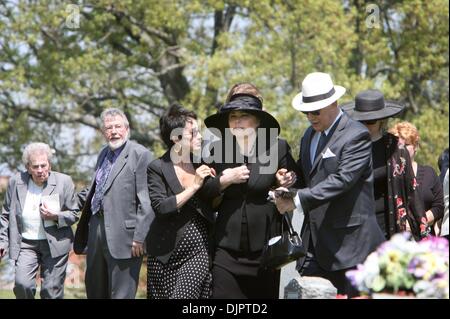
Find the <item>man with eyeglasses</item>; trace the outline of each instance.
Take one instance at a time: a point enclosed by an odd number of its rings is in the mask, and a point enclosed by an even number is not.
[[[298,165],[300,174],[298,181],[299,189],[294,199],[276,198],[276,205],[280,212],[292,211],[296,208],[305,214],[305,221],[302,228],[302,239],[308,250],[306,257],[298,260],[297,267],[301,276],[318,276],[330,280],[340,294],[346,294],[351,297],[357,295],[357,291],[352,288],[346,278],[345,273],[363,261],[384,239],[375,217],[374,210],[373,181],[371,151],[371,140],[368,130],[362,124],[351,119],[338,108],[337,100],[345,94],[345,88],[334,85],[329,74],[316,72],[307,75],[302,84],[302,92],[295,96],[292,103],[293,107],[305,114],[311,125],[306,131],[301,141]]]
[[[101,118],[103,135],[108,144],[101,151],[97,161],[95,173],[90,187],[79,194],[80,205],[83,205],[82,214],[75,234],[74,251],[78,254],[87,253],[85,278],[87,298],[102,299],[130,299],[135,298],[144,251],[143,245],[150,225],[154,217],[154,213],[151,207],[147,185],[147,167],[152,158],[151,153],[141,145],[129,140],[129,123],[124,113],[118,109],[113,108],[102,111]]]

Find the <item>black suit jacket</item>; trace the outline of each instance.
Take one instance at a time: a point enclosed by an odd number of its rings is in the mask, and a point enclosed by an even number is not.
[[[267,169],[269,161],[265,162],[268,158],[263,158],[267,153],[258,156],[256,162],[247,164],[250,171],[250,176],[247,183],[239,184],[232,184],[224,190],[222,201],[218,209],[218,214],[215,226],[215,246],[236,252],[240,252],[242,215],[245,208],[247,219],[249,248],[251,252],[261,251],[268,238],[277,230],[281,224],[281,218],[274,204],[267,200],[269,190],[276,185],[275,172],[280,168],[286,168],[289,170],[295,170],[295,163],[290,152],[290,148],[285,140],[278,139],[272,150],[274,155],[274,171],[271,173],[266,173],[260,169],[265,166]],[[221,173],[226,169],[242,165],[242,162],[228,163],[216,163],[212,164],[217,171],[217,177],[208,181],[204,186],[211,192],[221,186],[218,182]],[[228,154],[231,150],[225,150]]]
[[[153,161],[148,167],[147,173],[148,179],[148,186],[152,207],[155,212],[155,218],[151,225],[147,238],[147,250],[149,254],[155,257],[163,263],[167,263],[175,248],[184,235],[185,229],[192,219],[199,214],[211,225],[214,221],[214,213],[208,201],[202,200],[204,197],[212,199],[220,194],[202,193],[202,188],[181,208],[177,210],[176,203],[176,195],[180,193],[184,190],[178,179],[172,162],[170,158],[170,150],[160,158]],[[195,168],[200,165],[193,163]]]
[[[368,254],[374,250],[384,239],[383,235],[376,221],[374,210],[372,159],[372,145],[368,131],[362,124],[351,119],[344,113],[335,130],[322,151],[311,165],[310,160],[310,145],[312,136],[315,132],[312,127],[308,128],[301,141],[298,165],[302,174],[300,180],[303,188],[298,191],[299,198],[305,213],[305,221],[302,233],[303,242],[308,245],[311,232],[317,260],[320,266],[326,270],[333,271],[352,267],[364,261]],[[328,156],[322,156],[329,149]],[[304,259],[300,259],[298,263],[303,264]]]

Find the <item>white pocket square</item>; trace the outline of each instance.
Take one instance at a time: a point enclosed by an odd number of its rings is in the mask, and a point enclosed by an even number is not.
[[[322,158],[324,159],[333,157],[337,157],[336,156],[328,147],[324,153],[323,152]]]

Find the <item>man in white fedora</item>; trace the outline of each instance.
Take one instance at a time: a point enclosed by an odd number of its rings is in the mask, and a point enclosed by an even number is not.
[[[365,126],[351,119],[338,108],[337,100],[345,94],[345,88],[333,84],[329,74],[316,72],[307,75],[302,84],[302,92],[296,95],[292,102],[293,107],[303,113],[311,124],[301,140],[298,168],[300,173],[299,182],[300,189],[294,199],[276,198],[276,205],[280,212],[292,211],[296,208],[305,213],[305,221],[302,228],[302,239],[308,250],[307,256],[298,261],[297,268],[302,276],[318,276],[330,280],[337,289],[339,294],[356,295],[357,293],[350,285],[345,276],[345,272],[363,261],[384,239],[375,217],[374,208],[371,142],[369,133]]]

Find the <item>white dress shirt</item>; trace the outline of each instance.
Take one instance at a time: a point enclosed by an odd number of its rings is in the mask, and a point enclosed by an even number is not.
[[[30,177],[28,184],[28,189],[24,206],[22,214],[23,222],[23,230],[22,237],[26,239],[33,240],[41,240],[46,239],[45,230],[44,232],[43,224],[39,209],[43,188],[35,184]]]
[[[318,132],[316,131],[312,139],[311,138],[310,151],[310,157],[311,165],[313,164],[314,160],[314,158],[321,134],[321,132]],[[341,117],[343,113],[342,110],[339,109],[339,113],[335,120],[334,121],[329,127],[329,128],[324,131],[325,135],[327,136],[334,125]]]

